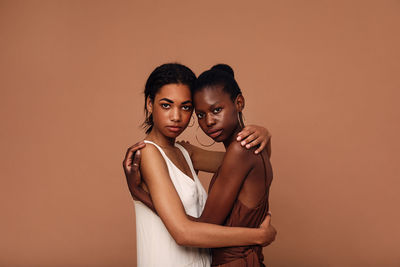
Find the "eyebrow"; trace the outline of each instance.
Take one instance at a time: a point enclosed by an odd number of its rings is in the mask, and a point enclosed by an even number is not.
[[[211,105],[210,104],[209,110],[214,109],[212,108],[216,108],[214,107],[220,104],[220,101],[218,101],[216,102]],[[204,112],[202,110],[197,108],[196,111],[197,112]]]
[[[210,106],[210,108],[214,108],[216,106],[220,104],[220,101],[218,101],[214,103]]]
[[[175,103],[173,101],[167,98],[163,98],[159,100],[159,102],[163,101],[163,100],[170,103]]]
[[[164,101],[171,103],[173,103],[175,102],[167,98],[163,98],[159,100],[159,102]],[[191,100],[187,100],[187,101],[182,102],[182,104],[192,104],[192,101]]]

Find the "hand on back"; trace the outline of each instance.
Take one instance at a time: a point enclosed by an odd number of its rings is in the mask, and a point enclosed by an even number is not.
[[[128,148],[125,158],[123,161],[123,166],[128,185],[133,197],[137,200],[137,196],[135,197],[137,190],[133,190],[140,188],[140,185],[142,181],[140,171],[139,169],[141,157],[140,153],[140,149],[144,148],[146,144],[142,141],[141,141],[137,143]]]
[[[266,217],[262,223],[261,222],[260,228],[264,229],[263,235],[262,237],[263,239],[262,246],[267,246],[271,244],[275,239],[276,238],[277,232],[274,226],[272,226],[271,221],[271,215],[269,212]]]

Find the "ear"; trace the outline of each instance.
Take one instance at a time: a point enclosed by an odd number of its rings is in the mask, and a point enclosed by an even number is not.
[[[238,112],[240,112],[244,109],[245,103],[245,102],[244,98],[242,94],[240,94],[236,97],[235,101],[235,105]]]
[[[146,108],[149,114],[150,114],[152,113],[153,103],[151,99],[149,98],[151,97],[147,97],[146,102]]]

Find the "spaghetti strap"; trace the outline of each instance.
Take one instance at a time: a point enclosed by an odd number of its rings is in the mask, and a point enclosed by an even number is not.
[[[167,158],[167,156],[161,147],[155,143],[151,141],[145,140],[143,141],[146,143],[148,143],[154,145],[160,152],[164,158],[164,160],[166,156]]]
[[[264,176],[265,180],[264,178],[266,188],[268,188],[267,178],[268,178],[267,174],[267,170],[266,169],[264,156],[263,156],[261,152],[260,155],[262,159],[264,171]]]
[[[190,156],[188,152],[184,147],[177,143],[175,143],[175,146],[180,150],[184,157],[191,171],[193,179],[196,180],[196,178],[198,178],[193,166],[193,164],[191,160]]]

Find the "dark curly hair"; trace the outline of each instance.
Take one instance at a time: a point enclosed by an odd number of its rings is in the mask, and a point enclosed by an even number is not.
[[[192,70],[185,66],[181,64],[177,63],[167,63],[157,67],[150,75],[146,83],[144,92],[145,98],[144,108],[145,112],[145,120],[142,125],[145,130],[146,134],[150,133],[153,127],[153,116],[148,112],[146,104],[148,98],[153,102],[156,95],[162,86],[169,84],[182,84],[187,85],[192,92],[196,78],[196,77]]]

